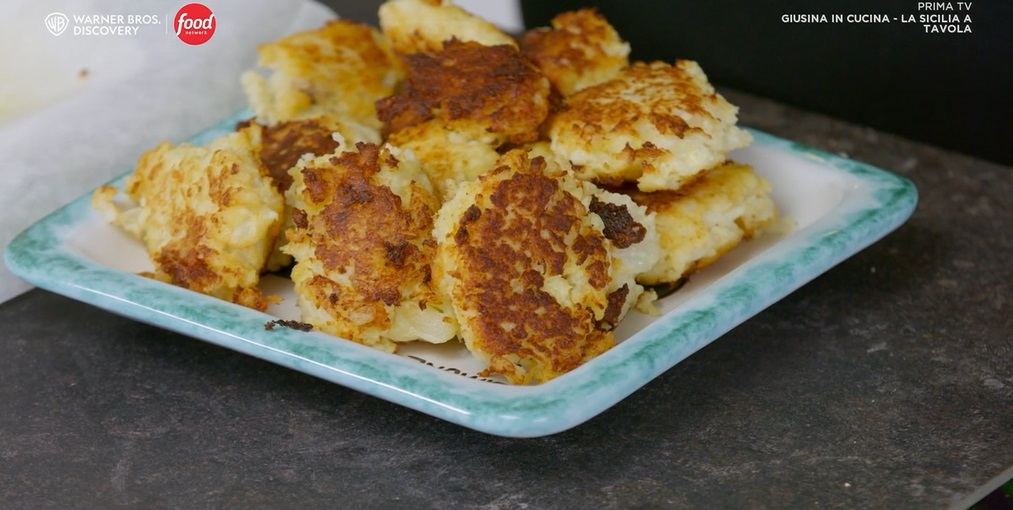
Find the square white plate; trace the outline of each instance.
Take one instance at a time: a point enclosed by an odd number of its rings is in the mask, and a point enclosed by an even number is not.
[[[477,377],[481,368],[460,344],[407,346],[396,356],[318,332],[302,332],[279,326],[269,331],[264,324],[276,318],[298,319],[290,281],[273,276],[264,280],[265,291],[282,295],[285,301],[263,313],[136,275],[153,268],[141,243],[103,221],[90,205],[90,193],[61,208],[18,235],[4,251],[9,270],[33,284],[113,312],[245,353],[486,433],[517,437],[543,436],[571,428],[600,413],[716,338],[902,224],[914,212],[918,192],[909,180],[891,173],[753,130],[756,141],[749,148],[734,152],[731,159],[750,164],[771,182],[780,213],[795,220],[797,229],[785,235],[769,235],[742,244],[710,267],[694,275],[682,289],[658,302],[662,315],[654,317],[631,313],[617,331],[618,346],[569,373],[538,386],[512,386]],[[233,129],[249,112],[242,112],[193,137],[189,142],[201,145]]]

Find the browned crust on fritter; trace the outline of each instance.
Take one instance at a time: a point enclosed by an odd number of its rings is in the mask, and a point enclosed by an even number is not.
[[[390,133],[439,117],[449,122],[462,121],[478,125],[490,132],[504,135],[512,143],[526,143],[537,139],[539,126],[548,114],[549,82],[516,48],[508,45],[489,46],[453,39],[445,42],[441,51],[430,53],[417,53],[404,57],[410,70],[405,85],[398,93],[377,102],[378,116],[388,127]]]
[[[603,318],[597,322],[597,327],[602,330],[608,331],[613,329],[618,325],[623,307],[629,294],[629,286],[625,284],[608,295],[608,303]]]
[[[281,192],[286,190],[292,185],[292,178],[288,172],[304,154],[324,155],[332,152],[340,145],[333,137],[334,128],[326,125],[319,119],[306,119],[280,122],[263,128],[260,158]]]
[[[604,223],[603,233],[618,249],[626,248],[643,240],[647,233],[647,228],[635,221],[625,205],[608,203],[600,200],[593,196],[589,207],[590,211],[598,215]]]
[[[563,191],[554,177],[544,173],[544,159],[537,157],[518,168],[515,174],[495,183],[488,193],[488,202],[468,208],[460,218],[454,240],[460,255],[460,264],[454,271],[461,282],[454,292],[477,312],[468,319],[474,335],[473,346],[490,356],[490,365],[485,374],[501,374],[518,383],[512,356],[533,360],[537,366],[529,370],[545,380],[572,370],[591,357],[608,349],[614,342],[613,336],[599,328],[592,310],[584,306],[565,307],[543,289],[546,276],[562,275],[568,258],[588,271],[590,286],[602,291],[609,283],[609,255],[604,237],[596,230],[580,230],[580,223],[587,210],[576,197]],[[483,176],[483,180],[497,179],[496,174],[514,171],[506,165],[492,171],[493,177]]]
[[[206,259],[211,253],[210,249],[202,245],[192,245],[193,240],[198,239],[205,234],[203,225],[196,221],[192,221],[187,231],[186,239],[168,244],[161,251],[154,255],[154,261],[158,268],[170,278],[172,283],[192,289],[209,289],[217,287],[222,279],[207,263]]]

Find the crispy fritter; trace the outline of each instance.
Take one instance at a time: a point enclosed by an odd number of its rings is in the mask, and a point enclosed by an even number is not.
[[[622,70],[616,79],[582,90],[569,97],[563,109],[548,122],[552,150],[570,161],[580,177],[611,185],[618,185],[626,181],[635,181],[641,191],[675,190],[703,171],[723,162],[730,151],[748,145],[752,139],[749,133],[736,127],[737,109],[715,91],[696,62],[681,60],[674,65],[657,62],[649,64],[636,63]]]
[[[539,135],[538,127],[548,115],[550,105],[548,99],[551,88],[549,81],[515,47],[506,45],[486,46],[473,42],[450,40],[438,51],[405,56],[409,71],[405,84],[398,93],[377,103],[378,116],[386,123],[391,134],[438,117],[450,128],[473,140],[481,140],[496,146],[506,142],[523,143],[536,140]]]
[[[294,228],[287,231],[289,242],[282,250],[295,257],[296,263],[291,272],[303,320],[322,331],[392,352],[398,342],[421,340],[436,343],[445,342],[457,334],[457,325],[449,308],[443,304],[431,287],[431,265],[436,246],[431,236],[433,217],[439,206],[417,162],[387,146],[382,149],[374,144],[359,143],[354,150],[303,160],[291,171],[294,182],[287,195],[293,206]]]
[[[520,40],[521,49],[542,71],[562,95],[568,96],[580,90],[615,78],[621,69],[628,65],[630,46],[619,35],[604,17],[590,7],[557,15],[551,22],[553,28],[543,27],[527,31]]]
[[[334,115],[322,114],[318,116],[300,117],[294,120],[280,122],[264,127],[260,155],[261,160],[282,193],[290,187],[292,179],[288,172],[302,158],[307,155],[315,157],[333,152],[340,146],[353,146],[359,142],[380,143],[380,136],[378,131],[367,126],[350,121]]]
[[[736,127],[737,109],[717,94],[696,62],[628,64],[630,48],[603,16],[589,8],[558,15],[550,27],[528,31],[519,44],[491,24],[444,0],[387,0],[378,12],[383,33],[366,25],[341,20],[259,46],[259,68],[240,77],[255,117],[206,147],[163,144],[144,154],[124,190],[137,204],[120,209],[116,187],[102,187],[92,196],[95,209],[145,242],[159,279],[261,310],[277,298],[265,297],[257,287],[260,273],[297,261],[291,272],[302,321],[271,321],[263,326],[315,329],[390,352],[409,341],[443,343],[457,336],[486,367],[481,376],[501,376],[515,385],[545,382],[572,370],[615,345],[614,329],[633,307],[650,312],[657,294],[643,286],[674,282],[709,264],[744,239],[759,235],[778,216],[767,183],[747,166],[725,162],[729,152],[750,143],[750,134]]]
[[[312,108],[293,120],[280,122],[263,128],[262,145],[259,156],[280,191],[284,193],[291,186],[292,180],[289,170],[295,166],[300,159],[317,157],[354,146],[360,142],[380,143],[380,133],[375,129],[332,114],[319,114]],[[287,241],[286,231],[293,227],[292,204],[286,200],[283,227],[267,264],[267,270],[275,271],[291,264],[291,257],[280,249]]]
[[[645,206],[654,215],[665,256],[651,269],[638,276],[638,281],[645,284],[672,283],[709,265],[744,240],[759,235],[765,227],[775,221],[778,215],[776,206],[770,196],[771,186],[764,178],[755,174],[751,166],[729,162],[708,171],[680,190],[646,193],[634,190],[629,192],[634,201]]]
[[[541,157],[530,159],[524,150],[513,150],[502,156],[498,166],[470,183],[462,184],[437,215],[434,233],[438,246],[433,275],[441,291],[452,304],[467,348],[488,366],[483,375],[499,374],[516,384],[547,381],[569,371],[614,345],[613,326],[618,322],[635,283],[617,281],[612,242],[606,237],[602,220],[587,209],[594,197],[591,188]]]
[[[402,129],[388,138],[387,143],[412,152],[416,156],[434,187],[437,195],[441,202],[452,196],[459,184],[471,181],[494,167],[500,155],[491,145],[482,141],[471,139],[452,129],[438,119],[435,119]]]
[[[444,42],[454,38],[463,41],[473,41],[487,46],[502,45],[516,45],[514,40],[491,23],[462,9],[449,0],[389,0],[380,6],[378,13],[380,26],[385,36],[390,40],[394,50],[401,54],[407,54],[440,50]]]
[[[375,101],[391,94],[404,74],[401,64],[379,32],[370,26],[343,20],[334,20],[318,29],[293,34],[258,47],[259,66],[270,70],[267,77],[254,70],[242,74],[241,81],[249,103],[261,122],[267,124],[294,119],[307,109],[314,106],[321,111],[349,117],[358,122],[379,127],[375,115]]]
[[[109,219],[143,240],[154,265],[156,278],[200,292],[263,311],[269,303],[257,287],[260,275],[282,225],[283,198],[259,160],[260,126],[252,125],[222,137],[203,148],[185,144],[174,146],[165,141],[141,156],[136,169],[125,181],[125,193],[136,203],[135,207],[121,211],[113,201],[119,190],[110,186],[99,188],[92,201]]]

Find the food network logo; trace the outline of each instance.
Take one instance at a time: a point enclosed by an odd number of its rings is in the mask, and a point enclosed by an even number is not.
[[[165,25],[165,33],[169,34],[168,15],[162,17],[150,14],[74,14],[70,16],[60,12],[52,12],[44,20],[45,28],[54,36],[60,36],[71,27],[70,33],[75,36],[111,36],[136,35],[142,25]],[[190,45],[200,45],[206,43],[215,33],[217,21],[213,12],[206,6],[200,3],[191,3],[185,5],[176,12],[171,25],[172,33],[183,42]]]
[[[208,41],[214,34],[216,27],[216,20],[212,11],[204,5],[199,3],[191,3],[184,6],[176,13],[173,23],[173,28],[177,37],[185,43],[192,45],[199,45]]]

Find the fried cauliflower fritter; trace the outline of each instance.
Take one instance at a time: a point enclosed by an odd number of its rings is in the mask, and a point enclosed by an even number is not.
[[[630,46],[619,35],[604,17],[591,8],[558,14],[551,22],[553,28],[543,27],[527,31],[520,40],[520,46],[524,54],[538,66],[562,95],[568,96],[580,90],[615,78],[621,69],[628,65]]]
[[[348,117],[357,122],[379,127],[375,114],[375,102],[391,94],[404,75],[400,60],[394,55],[388,43],[377,30],[367,25],[336,19],[317,29],[293,34],[258,47],[259,66],[268,70],[268,77],[253,69],[242,74],[241,81],[249,103],[261,122],[269,125],[279,121],[295,119],[306,110],[314,106],[319,111]]]
[[[549,113],[550,82],[515,47],[506,45],[486,46],[473,42],[451,40],[444,43],[441,49],[432,53],[418,53],[404,57],[409,69],[405,84],[399,92],[377,103],[378,114],[392,135],[406,128],[438,118],[449,128],[472,140],[482,141],[494,146],[509,142],[519,144],[536,140],[539,136],[538,128]]]
[[[496,149],[506,143],[523,143],[538,140],[540,123],[548,116],[551,86],[547,79],[512,46],[488,46],[455,40],[445,42],[439,51],[405,56],[409,71],[405,85],[399,93],[377,103],[378,115],[388,126],[390,144],[412,151],[418,157],[442,200],[452,196],[457,185],[474,179],[492,167],[500,156]]]
[[[446,342],[457,334],[457,324],[451,311],[431,288],[431,265],[436,246],[431,236],[433,217],[439,205],[416,161],[388,146],[360,143],[355,150],[303,160],[292,170],[293,184],[286,195],[293,206],[294,227],[288,231],[288,244],[282,249],[296,259],[291,274],[303,320],[323,331],[390,352],[396,350],[396,342],[420,340],[436,343]]]
[[[333,152],[341,146],[353,146],[359,142],[380,143],[380,135],[377,130],[341,117],[329,114],[301,116],[293,120],[281,121],[263,128],[260,158],[282,193],[290,187],[292,179],[288,172],[302,157],[317,157]]]
[[[263,311],[269,303],[256,286],[282,224],[283,198],[258,158],[261,127],[254,125],[219,138],[204,148],[185,144],[174,146],[165,141],[142,155],[134,172],[125,178],[125,194],[137,204],[132,208],[121,211],[113,201],[119,190],[111,186],[101,187],[93,197],[93,203],[112,222],[121,226],[144,242],[155,268],[154,277],[186,288]]]
[[[778,215],[776,206],[770,196],[772,186],[763,178],[755,174],[751,166],[729,162],[708,171],[691,183],[677,191],[666,191],[647,193],[634,190],[628,193],[635,202],[644,206],[655,216],[664,256],[653,268],[639,275],[638,281],[645,284],[673,283],[711,264],[742,241],[759,235],[766,226],[774,222]]]
[[[696,61],[629,63],[630,46],[593,7],[559,14],[548,27],[530,30],[519,41],[447,0],[388,0],[379,7],[380,29],[341,19],[258,46],[258,68],[242,74],[241,83],[255,117],[205,147],[164,143],[145,153],[125,181],[124,194],[136,203],[122,208],[117,187],[96,189],[91,202],[100,213],[144,242],[155,267],[152,277],[262,311],[280,299],[258,289],[260,274],[289,266],[301,321],[287,321],[392,353],[404,342],[443,343],[456,338],[486,367],[479,376],[501,376],[514,385],[546,382],[575,369],[616,345],[614,329],[633,308],[652,314],[657,296],[648,286],[673,283],[710,264],[745,239],[757,236],[778,218],[769,183],[748,166],[727,161],[728,153],[751,142],[749,133],[736,127],[738,109],[716,93]]]
[[[580,177],[609,185],[618,185],[626,181],[635,181],[641,191],[675,190],[705,170],[723,162],[730,151],[747,145],[752,141],[749,133],[736,127],[737,109],[715,91],[696,62],[681,59],[674,65],[657,62],[649,64],[635,63],[621,71],[616,79],[582,90],[569,97],[563,109],[549,121],[548,129],[552,150],[570,161]]]
[[[530,158],[525,150],[512,150],[501,158],[497,167],[471,182],[463,184],[437,214],[434,232],[438,245],[433,274],[440,290],[452,304],[467,348],[488,366],[483,375],[499,374],[516,384],[547,381],[569,371],[615,345],[612,329],[621,317],[636,283],[617,281],[613,242],[607,237],[602,219],[587,208],[595,198],[591,188],[541,157]],[[628,225],[619,230],[645,229]]]
[[[280,122],[263,128],[262,143],[259,156],[279,190],[283,193],[291,186],[292,180],[289,170],[295,166],[300,159],[319,157],[346,148],[353,147],[360,142],[380,143],[380,133],[375,129],[352,121],[345,117],[341,117],[330,114],[319,114],[313,108],[293,120]],[[267,264],[268,271],[276,271],[291,264],[291,257],[280,249],[287,241],[286,231],[293,227],[292,207],[291,202],[286,200],[283,225]]]
[[[449,0],[389,0],[380,6],[378,12],[379,22],[384,35],[390,40],[395,51],[401,54],[407,54],[440,50],[444,42],[455,38],[461,41],[472,41],[486,46],[505,45],[517,46],[512,37],[504,33],[491,23],[462,9]]]
[[[459,184],[471,181],[494,167],[500,155],[491,145],[482,141],[471,139],[452,129],[438,118],[402,129],[388,138],[387,143],[405,150],[410,150],[419,161],[431,182],[441,202],[446,200],[454,194]]]

